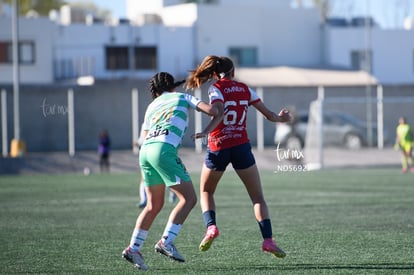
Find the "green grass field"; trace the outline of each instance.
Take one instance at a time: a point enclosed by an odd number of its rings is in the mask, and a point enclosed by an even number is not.
[[[175,263],[154,252],[153,247],[163,230],[171,205],[166,201],[165,207],[154,223],[144,247],[143,254],[152,274],[414,274],[414,174],[401,175],[398,169],[330,170],[316,172],[278,173],[262,171],[263,188],[271,213],[274,235],[279,244],[288,254],[283,260],[261,252],[261,235],[244,187],[231,170],[224,177],[218,188],[216,197],[218,225],[222,233],[208,252],[199,252],[198,245],[205,232],[198,203],[189,217],[176,241],[176,246],[186,258],[186,263]],[[134,174],[88,175],[66,175],[20,176],[0,176],[0,274],[132,274],[138,272],[133,266],[121,258],[121,251],[127,246],[139,210],[136,206],[138,199],[138,177]],[[193,174],[193,178],[198,192],[198,174]]]

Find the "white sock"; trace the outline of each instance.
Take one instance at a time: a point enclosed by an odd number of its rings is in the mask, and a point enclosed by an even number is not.
[[[174,224],[169,222],[166,226],[163,234],[162,237],[164,244],[168,244],[173,243],[178,234],[180,230],[182,225],[180,224]]]
[[[148,233],[148,231],[147,230],[139,229],[135,228],[132,235],[130,243],[130,245],[129,245],[132,251],[140,251],[147,237]]]

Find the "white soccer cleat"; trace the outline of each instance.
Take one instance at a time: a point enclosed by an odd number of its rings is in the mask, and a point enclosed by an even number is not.
[[[142,255],[139,251],[131,251],[130,247],[128,247],[122,252],[122,256],[123,258],[131,263],[137,268],[144,271],[148,270],[148,266],[144,263],[144,259]]]
[[[168,257],[176,261],[182,262],[186,262],[185,261],[184,257],[180,254],[174,245],[173,243],[165,245],[161,239],[155,246],[155,251]]]

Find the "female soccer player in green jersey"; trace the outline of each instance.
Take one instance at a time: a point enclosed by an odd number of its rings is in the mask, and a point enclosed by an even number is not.
[[[203,132],[197,134],[206,135],[222,120],[217,108],[196,98],[189,94],[177,92],[174,89],[186,81],[175,82],[174,78],[168,73],[162,72],[154,75],[150,80],[149,88],[154,100],[148,107],[146,111],[143,126],[144,135],[139,158],[146,187],[147,199],[147,205],[138,216],[129,246],[123,251],[122,256],[136,267],[143,270],[148,269],[140,252],[152,223],[163,207],[165,190],[167,185],[177,196],[179,201],[170,213],[167,224],[160,240],[155,246],[156,251],[174,260],[181,262],[185,261],[184,257],[175,248],[174,242],[186,218],[197,202],[196,194],[190,177],[177,153],[177,149],[180,145],[187,128],[189,109],[195,109],[213,117]]]

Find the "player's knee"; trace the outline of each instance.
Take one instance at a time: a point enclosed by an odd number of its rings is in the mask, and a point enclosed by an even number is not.
[[[188,196],[183,199],[184,200],[184,204],[190,209],[194,208],[197,202],[197,196],[195,195],[191,195],[193,196]]]
[[[157,215],[161,210],[163,208],[164,202],[163,200],[158,201],[158,200],[156,201],[148,202],[146,207],[147,211],[148,212],[154,215]]]

